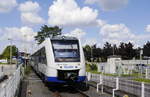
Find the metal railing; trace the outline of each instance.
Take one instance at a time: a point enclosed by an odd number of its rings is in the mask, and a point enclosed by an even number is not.
[[[100,77],[100,74],[86,73],[89,75],[87,75],[89,79],[87,80],[93,81],[97,83],[98,83],[102,80],[104,82],[100,82],[103,84],[101,85],[107,86],[113,89],[115,89],[118,84],[118,90],[131,94],[132,94],[138,97],[149,97],[150,95],[150,84],[141,82],[137,82],[132,80],[123,79],[121,78],[117,78],[120,80],[116,81],[117,77],[113,77],[109,76],[101,75],[103,77]],[[101,80],[99,79],[102,78]]]
[[[15,97],[16,92],[19,86],[21,77],[21,71],[20,73],[21,69],[21,64],[13,74],[7,81],[0,84],[0,97]]]
[[[122,60],[121,63],[124,64],[150,64],[150,60]]]

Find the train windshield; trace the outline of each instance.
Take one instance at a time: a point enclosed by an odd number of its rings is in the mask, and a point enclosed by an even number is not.
[[[80,60],[79,45],[78,40],[52,40],[53,49],[55,58],[56,63],[57,62],[79,62]]]

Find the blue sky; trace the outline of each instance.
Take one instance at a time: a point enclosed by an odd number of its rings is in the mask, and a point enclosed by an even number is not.
[[[149,20],[150,14],[149,7],[150,1],[148,0],[0,0],[0,42],[1,40],[0,47],[0,53],[9,43],[8,38],[11,38],[13,40],[13,44],[17,45],[20,50],[23,50],[26,46],[31,52],[31,45],[35,44],[33,36],[34,37],[37,31],[39,31],[40,27],[45,24],[52,26],[57,25],[63,28],[63,34],[68,35],[75,36],[82,39],[82,45],[89,44],[91,45],[96,43],[98,46],[102,47],[105,42],[107,41],[113,44],[119,45],[120,42],[132,42],[136,47],[141,46],[147,41],[149,41],[150,37],[150,18]]]

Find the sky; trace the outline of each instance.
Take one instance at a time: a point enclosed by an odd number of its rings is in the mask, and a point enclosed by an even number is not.
[[[89,44],[90,45],[97,44],[97,46],[102,47],[106,41],[110,42],[111,44],[115,44],[119,45],[120,42],[132,42],[135,47],[142,47],[150,38],[150,13],[149,8],[150,0],[0,0],[0,54],[5,47],[11,43],[8,39],[12,39],[12,44],[16,45],[22,52],[26,48],[28,52],[32,52],[35,46],[36,42],[34,41],[34,37],[40,29],[40,27],[45,24],[49,26],[54,26],[56,25],[62,28],[62,33],[67,36],[73,36],[77,37],[81,39],[83,45]]]

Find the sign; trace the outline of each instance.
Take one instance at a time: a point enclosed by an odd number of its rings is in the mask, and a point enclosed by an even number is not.
[[[73,68],[73,66],[64,66],[64,68]]]

